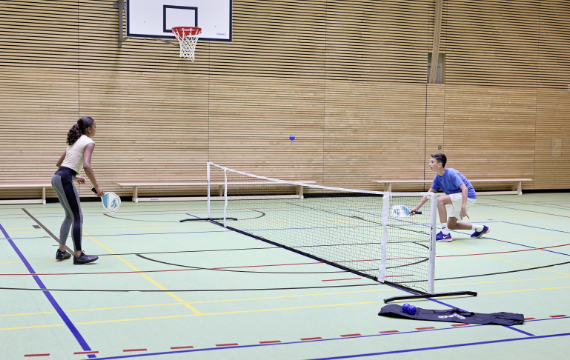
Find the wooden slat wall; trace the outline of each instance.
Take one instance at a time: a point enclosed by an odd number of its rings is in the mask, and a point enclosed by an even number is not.
[[[536,181],[525,189],[570,189],[570,94],[566,88],[570,81],[570,2],[563,0],[480,1],[444,0],[440,49],[445,55],[445,84],[426,85],[427,53],[431,51],[434,27],[434,0],[235,0],[233,6],[233,42],[198,42],[195,63],[178,58],[178,48],[156,41],[132,38],[117,48],[118,12],[108,0],[4,0],[0,2],[0,183],[27,182],[49,182],[59,156],[65,149],[65,134],[79,116],[94,116],[99,126],[93,163],[103,188],[128,196],[131,190],[116,187],[118,181],[192,181],[204,179],[206,159],[247,171],[286,179],[315,180],[326,185],[381,189],[370,180],[386,178],[419,179],[433,177],[425,163],[440,144],[450,160],[449,164],[470,177],[534,177]],[[0,198],[40,197],[38,191],[1,190]],[[81,196],[91,196],[88,186],[82,186]],[[412,185],[401,190],[420,190],[424,187]],[[178,194],[181,190],[167,190],[162,194]],[[298,137],[294,142],[288,140],[289,134]],[[495,188],[508,184],[491,184]]]

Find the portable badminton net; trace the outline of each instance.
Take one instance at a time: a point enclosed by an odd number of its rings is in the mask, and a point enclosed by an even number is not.
[[[403,289],[415,296],[424,297],[434,297],[435,243],[437,207],[436,193],[398,193],[358,190],[319,186],[258,176],[224,167],[208,162],[208,214],[206,219],[237,232],[289,250],[355,274]],[[396,205],[412,209],[426,194],[429,199],[421,215],[402,217],[389,210]],[[289,195],[296,187],[298,195]],[[406,296],[384,301],[414,297]]]

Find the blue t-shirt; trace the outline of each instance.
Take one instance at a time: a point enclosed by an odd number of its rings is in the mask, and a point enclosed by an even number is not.
[[[476,192],[471,184],[465,176],[458,171],[452,168],[446,168],[443,176],[435,175],[431,188],[437,191],[441,190],[448,195],[456,193],[461,193],[460,185],[463,184],[468,188],[468,198],[472,199],[476,199]]]

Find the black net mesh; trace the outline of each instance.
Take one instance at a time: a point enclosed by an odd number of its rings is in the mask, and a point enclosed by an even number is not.
[[[302,185],[281,181],[268,180],[212,165],[210,173],[211,188],[211,216],[216,223],[239,232],[274,244],[369,278],[378,279],[381,263],[383,234],[387,233],[386,245],[385,280],[421,292],[427,292],[429,271],[431,217],[429,201],[421,210],[423,214],[405,217],[403,206],[412,209],[422,198],[421,194],[392,195],[388,204],[384,205],[385,193],[321,187],[309,184]],[[384,208],[389,210],[383,226]],[[224,185],[227,177],[227,206],[225,198],[226,189]]]

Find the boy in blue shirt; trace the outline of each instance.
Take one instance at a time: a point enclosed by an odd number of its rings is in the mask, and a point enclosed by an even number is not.
[[[449,230],[472,230],[476,231],[470,236],[478,238],[490,231],[490,227],[483,225],[474,225],[456,221],[461,220],[465,217],[469,218],[467,211],[475,202],[477,197],[474,189],[468,180],[458,171],[452,168],[444,168],[447,161],[445,154],[440,153],[430,154],[431,158],[429,164],[430,168],[437,173],[428,192],[436,192],[441,189],[446,195],[437,197],[437,205],[442,229],[436,236],[436,241],[443,241],[448,242],[453,240]],[[427,201],[427,196],[424,196],[418,204],[411,211],[412,214],[419,210],[423,204]],[[447,217],[446,205],[450,205],[449,220]]]

